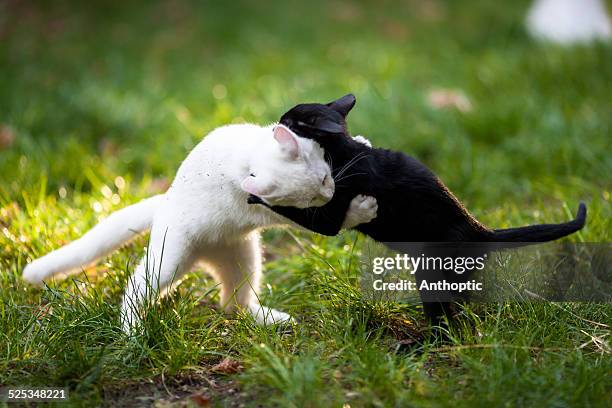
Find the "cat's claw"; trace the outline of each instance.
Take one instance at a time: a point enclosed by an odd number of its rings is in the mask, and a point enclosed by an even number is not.
[[[373,196],[358,195],[351,201],[343,224],[343,228],[352,228],[358,225],[368,223],[377,217],[378,206],[377,201]]]

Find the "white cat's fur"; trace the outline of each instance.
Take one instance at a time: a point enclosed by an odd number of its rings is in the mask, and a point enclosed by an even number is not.
[[[311,140],[298,137],[282,125],[260,126],[244,124],[227,126],[216,129],[194,148],[181,165],[168,191],[113,213],[79,239],[30,263],[23,271],[23,278],[34,285],[52,277],[81,271],[142,232],[152,228],[148,249],[129,282],[122,305],[122,323],[127,332],[140,323],[142,303],[164,293],[196,264],[202,264],[221,285],[221,304],[227,312],[240,308],[247,310],[262,324],[286,321],[291,318],[287,314],[262,306],[256,297],[260,282],[262,261],[258,228],[291,223],[263,206],[247,204],[248,193],[255,194],[271,205],[287,205],[302,208],[322,205],[331,199],[334,191],[333,181],[321,147]],[[376,200],[370,197],[357,196],[352,202],[343,225],[348,228],[372,220],[376,215]]]

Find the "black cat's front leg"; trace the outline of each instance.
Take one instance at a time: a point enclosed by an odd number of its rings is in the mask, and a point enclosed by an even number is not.
[[[266,203],[259,197],[252,194],[249,194],[247,201],[248,204],[260,204],[265,206],[269,208],[271,208],[271,206]]]
[[[344,200],[335,198],[325,205],[321,207],[317,207],[302,209],[293,207],[279,206],[271,206],[258,197],[250,194],[247,201],[250,204],[258,204],[263,205],[282,216],[305,228],[323,235],[332,236],[336,235],[341,230],[345,217],[349,203]]]

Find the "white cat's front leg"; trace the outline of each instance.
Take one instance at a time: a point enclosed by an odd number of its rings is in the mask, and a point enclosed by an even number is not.
[[[362,144],[366,145],[366,146],[371,148],[372,146],[371,142],[368,139],[361,135],[358,135],[353,137],[353,140]]]
[[[257,304],[253,304],[248,307],[248,310],[258,324],[264,326],[276,324],[287,323],[295,323],[295,321],[289,314],[262,305],[258,303]]]
[[[260,239],[258,232],[253,232],[245,238],[232,243],[227,243],[222,247],[218,247],[208,253],[204,254],[206,261],[213,269],[213,275],[221,285],[221,304],[225,311],[229,313],[233,312],[237,309],[242,309],[247,311],[253,316],[257,323],[265,325],[291,321],[291,316],[287,314],[261,305],[257,295],[259,291],[262,272],[262,257]]]
[[[364,224],[369,222],[376,218],[378,208],[377,201],[373,196],[357,195],[351,202],[343,223],[341,228],[349,229],[361,224]]]

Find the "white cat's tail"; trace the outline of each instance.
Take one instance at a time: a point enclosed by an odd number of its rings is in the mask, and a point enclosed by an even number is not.
[[[43,281],[56,275],[66,275],[77,272],[94,264],[97,260],[113,251],[139,234],[150,228],[155,213],[164,198],[164,194],[160,194],[127,207],[113,213],[94,227],[79,239],[34,261],[26,266],[23,272],[23,279],[32,284],[41,285]]]

